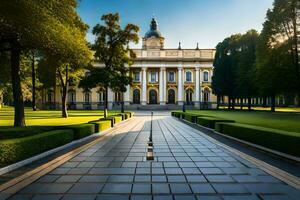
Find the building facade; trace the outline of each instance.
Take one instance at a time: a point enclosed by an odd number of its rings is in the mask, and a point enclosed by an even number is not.
[[[136,55],[134,64],[130,67],[130,71],[133,78],[133,83],[127,86],[127,91],[123,94],[115,93],[109,89],[108,94],[109,109],[117,108],[123,100],[126,107],[134,109],[141,107],[146,107],[150,105],[157,105],[157,107],[180,107],[184,104],[192,107],[199,108],[201,104],[211,108],[212,102],[216,102],[216,98],[212,93],[211,84],[213,72],[213,65],[215,49],[199,49],[198,45],[193,49],[182,49],[180,43],[177,48],[171,49],[164,48],[164,43],[165,39],[159,30],[156,20],[152,19],[149,30],[142,39],[142,49],[133,49]],[[105,92],[97,87],[87,91],[80,89],[75,86],[71,86],[68,95],[68,101],[69,109],[96,109],[102,106],[105,98]],[[60,95],[53,90],[44,95],[44,101],[51,105],[51,102],[55,102],[60,101]]]

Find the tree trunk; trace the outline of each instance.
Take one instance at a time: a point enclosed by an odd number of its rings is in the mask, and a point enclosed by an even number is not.
[[[105,97],[104,112],[104,117],[107,117],[108,115],[108,86],[106,86],[105,89]]]
[[[14,108],[14,126],[18,127],[22,127],[26,126],[25,122],[24,105],[22,91],[21,87],[20,72],[20,57],[21,51],[18,45],[14,44],[11,53],[11,75],[13,92]]]
[[[36,82],[35,67],[35,56],[33,50],[32,52],[32,107],[33,111],[36,111]]]
[[[62,89],[62,117],[64,118],[68,118],[67,107],[67,103],[66,99],[67,101],[66,95],[67,97],[67,84],[65,84]]]
[[[121,107],[121,113],[124,113],[124,95],[123,94],[125,93],[122,93],[122,95],[121,100],[122,98]]]
[[[275,112],[275,105],[276,107],[275,102],[275,95],[272,95],[271,100],[271,112]]]
[[[216,109],[219,110],[220,104],[220,95],[218,93],[217,98],[217,105]]]
[[[232,109],[231,108],[231,99],[228,95],[228,110]]]
[[[251,110],[251,97],[248,97],[248,110]]]
[[[240,109],[243,110],[243,98],[241,98],[240,101]]]
[[[62,96],[62,116],[63,118],[67,118],[68,117],[67,108],[67,100],[66,96],[67,98],[68,82],[68,65],[66,65],[65,72],[65,84],[62,76],[62,74],[59,70],[60,82],[61,80],[62,93],[61,98]]]

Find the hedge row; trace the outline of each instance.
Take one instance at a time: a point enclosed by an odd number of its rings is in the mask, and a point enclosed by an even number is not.
[[[206,116],[196,115],[191,113],[179,112],[171,112],[172,116],[190,121],[190,122],[198,124],[209,128],[214,129],[218,132],[240,139],[272,149],[296,156],[300,156],[300,150],[299,152],[300,142],[300,134],[295,132],[291,132],[252,125],[242,124],[236,123],[232,120],[222,119],[210,116]]]
[[[197,124],[213,129],[215,129],[215,124],[219,122],[228,122],[232,123],[236,122],[233,120],[229,120],[213,117],[205,116],[207,117],[197,117]]]
[[[39,134],[21,138],[12,139],[4,140],[0,141],[0,163],[2,166],[10,164],[27,158],[37,154],[63,145],[72,141],[74,137],[73,130],[69,129],[65,129],[63,130],[55,130]]]
[[[300,142],[300,134],[295,132],[290,132],[274,129],[256,126],[236,123],[216,123],[216,131],[220,132],[227,135],[240,139],[253,143],[269,148],[276,150],[296,156],[300,156],[300,150],[299,152]]]
[[[107,118],[103,118],[99,120],[90,122],[87,124],[83,124],[67,126],[49,127],[26,127],[21,129],[17,128],[15,129],[6,127],[0,131],[0,133],[4,139],[0,141],[0,166],[3,166],[14,163],[51,149],[61,146],[70,142],[74,140],[77,140],[88,136],[105,130],[113,126],[114,123],[117,123],[130,117],[134,114],[132,113],[123,113],[125,114],[111,116]],[[7,132],[2,130],[10,130]],[[20,135],[17,134],[19,130]],[[41,131],[45,131],[41,133]],[[50,130],[55,129],[57,130]]]

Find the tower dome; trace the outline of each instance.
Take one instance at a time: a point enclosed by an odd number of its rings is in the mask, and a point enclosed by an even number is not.
[[[146,31],[145,38],[149,38],[153,37],[157,38],[161,38],[162,36],[161,32],[158,30],[158,26],[156,21],[153,17],[150,25],[150,29],[147,33]]]
[[[158,29],[158,26],[156,21],[153,17],[150,24],[150,30],[147,32],[146,33],[143,39],[143,49],[163,49],[164,45],[164,38],[161,33]]]

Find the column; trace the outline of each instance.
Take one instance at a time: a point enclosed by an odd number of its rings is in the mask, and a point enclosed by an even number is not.
[[[181,65],[179,68],[178,66],[178,105],[183,105],[183,83],[182,70],[183,70]]]
[[[147,103],[147,75],[146,71],[147,73],[147,68],[143,67],[145,68],[142,68],[142,99],[141,103],[142,105],[146,105]]]
[[[200,83],[199,70],[200,72],[199,66],[196,66],[195,71],[196,69],[195,77],[196,75],[195,80],[195,107],[199,108],[200,104]]]
[[[164,88],[163,83],[163,68],[160,68],[159,75],[159,97],[160,105],[164,105],[163,92],[163,86]]]
[[[112,109],[113,107],[113,96],[114,94],[110,88],[108,88],[108,98],[107,96],[108,102],[108,109]]]
[[[164,82],[163,87],[163,100],[166,105],[167,99],[167,77],[166,73],[167,75],[166,69],[164,69],[163,74],[163,78]]]
[[[130,105],[130,85],[127,85],[126,88],[126,92],[124,94],[124,105]]]

